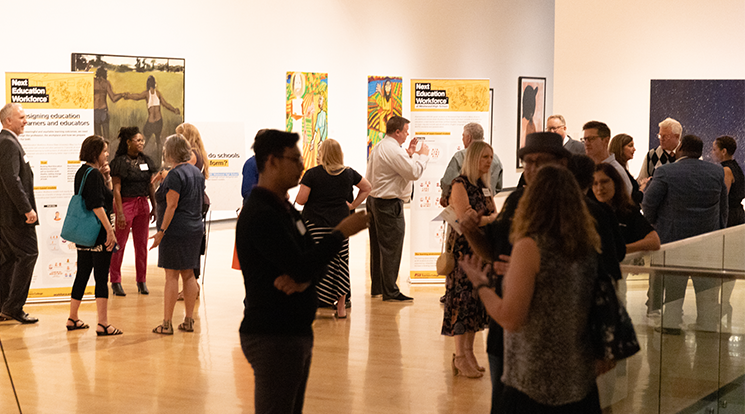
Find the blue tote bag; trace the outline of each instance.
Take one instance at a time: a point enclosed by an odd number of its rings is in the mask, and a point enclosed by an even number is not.
[[[80,186],[76,194],[71,198],[61,232],[61,237],[65,240],[69,241],[81,246],[91,247],[95,245],[96,240],[100,231],[101,223],[92,210],[87,209],[81,193],[86,181],[88,174],[94,169],[90,167],[84,176]]]

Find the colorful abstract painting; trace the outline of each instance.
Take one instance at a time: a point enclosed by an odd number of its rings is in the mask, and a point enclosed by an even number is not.
[[[389,119],[395,115],[402,116],[402,77],[368,76],[368,105],[367,118],[368,122],[367,145],[367,154],[368,158],[373,147],[386,135],[386,124]]]
[[[321,142],[328,138],[328,73],[287,72],[286,79],[286,131],[298,133],[300,137],[300,145],[306,171],[317,165],[318,148]]]

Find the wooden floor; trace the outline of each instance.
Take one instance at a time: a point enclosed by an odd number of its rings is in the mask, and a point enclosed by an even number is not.
[[[109,298],[109,322],[125,331],[123,336],[98,338],[95,334],[95,304],[91,301],[82,304],[80,316],[92,329],[69,332],[64,328],[69,308],[69,303],[26,304],[26,311],[41,320],[37,325],[21,325],[12,321],[0,323],[0,338],[23,413],[253,413],[253,373],[240,348],[237,329],[242,318],[244,292],[241,273],[230,268],[233,248],[234,221],[212,225],[206,274],[195,314],[195,333],[176,332],[172,337],[150,333],[162,318],[164,274],[157,266],[157,254],[149,256],[148,281],[150,296],[136,294],[133,265],[123,266],[123,284],[128,296]],[[489,413],[492,387],[488,375],[478,380],[452,376],[450,362],[454,347],[452,339],[440,335],[443,313],[439,298],[444,292],[444,285],[408,285],[408,247],[405,243],[399,286],[416,300],[406,305],[369,298],[368,235],[365,231],[350,240],[350,266],[352,278],[352,308],[347,319],[334,320],[331,309],[320,309],[315,324],[315,346],[305,405],[305,413]],[[721,386],[745,374],[745,302],[745,284],[739,281],[732,298],[736,306],[731,328],[721,335],[688,330],[681,336],[662,336],[653,329],[660,322],[645,318],[647,279],[631,274],[627,284],[627,305],[643,350],[601,379],[601,399],[613,404],[613,413],[676,413],[698,402]],[[0,361],[0,414],[18,412],[8,373]],[[695,322],[695,296],[690,285],[684,307],[686,322]],[[486,366],[485,333],[478,333],[474,350],[481,363]],[[177,303],[174,322],[183,316],[183,302]],[[125,264],[134,263],[131,245],[125,254]]]
[[[162,317],[164,272],[157,268],[154,253],[149,259],[148,276],[149,296],[137,295],[135,285],[133,259],[125,257],[123,284],[128,296],[109,298],[109,321],[124,331],[122,337],[98,338],[94,331],[96,316],[94,302],[83,302],[80,318],[92,325],[91,329],[69,332],[64,327],[69,308],[68,303],[26,305],[26,311],[41,320],[36,325],[21,325],[15,322],[0,322],[0,337],[23,413],[205,413],[253,413],[253,372],[241,351],[237,332],[242,316],[244,292],[241,273],[230,268],[234,236],[233,223],[213,225],[202,294],[195,312],[196,328],[194,333],[177,332],[171,337],[150,333]],[[490,411],[490,378],[472,379],[451,376],[450,363],[453,348],[452,339],[441,336],[442,310],[438,300],[445,290],[443,286],[409,286],[404,275],[399,283],[403,292],[416,298],[413,304],[398,304],[370,298],[367,271],[367,233],[363,232],[351,239],[352,308],[346,321],[334,319],[331,310],[320,310],[315,325],[315,347],[305,406],[305,413],[484,413]],[[7,371],[0,361],[0,414],[18,412]],[[483,333],[477,336],[476,351],[482,364],[487,364]],[[178,302],[173,320],[183,316],[183,302]]]

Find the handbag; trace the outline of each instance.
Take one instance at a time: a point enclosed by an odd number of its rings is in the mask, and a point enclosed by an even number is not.
[[[98,218],[93,211],[87,209],[81,193],[86,181],[88,174],[94,169],[90,167],[84,176],[80,186],[76,194],[72,197],[68,206],[67,213],[62,228],[60,236],[65,240],[69,241],[81,246],[91,247],[94,246],[99,234],[101,228],[101,224]]]
[[[632,321],[623,305],[619,300],[610,275],[599,264],[593,295],[593,301],[589,315],[590,333],[594,352],[596,357],[601,360],[614,362],[622,360],[636,354],[640,349]]]
[[[455,264],[455,260],[453,252],[453,247],[449,241],[449,233],[447,230],[447,223],[446,225],[443,240],[443,246],[441,254],[437,259],[436,264],[437,274],[442,276],[446,276],[454,270]]]

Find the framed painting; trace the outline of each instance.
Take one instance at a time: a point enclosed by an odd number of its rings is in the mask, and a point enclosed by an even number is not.
[[[519,77],[518,88],[518,120],[517,143],[516,147],[518,152],[525,144],[525,139],[528,134],[535,132],[542,132],[544,128],[545,114],[545,104],[546,78],[528,77]],[[516,151],[516,164],[518,168],[522,168],[521,161]]]

